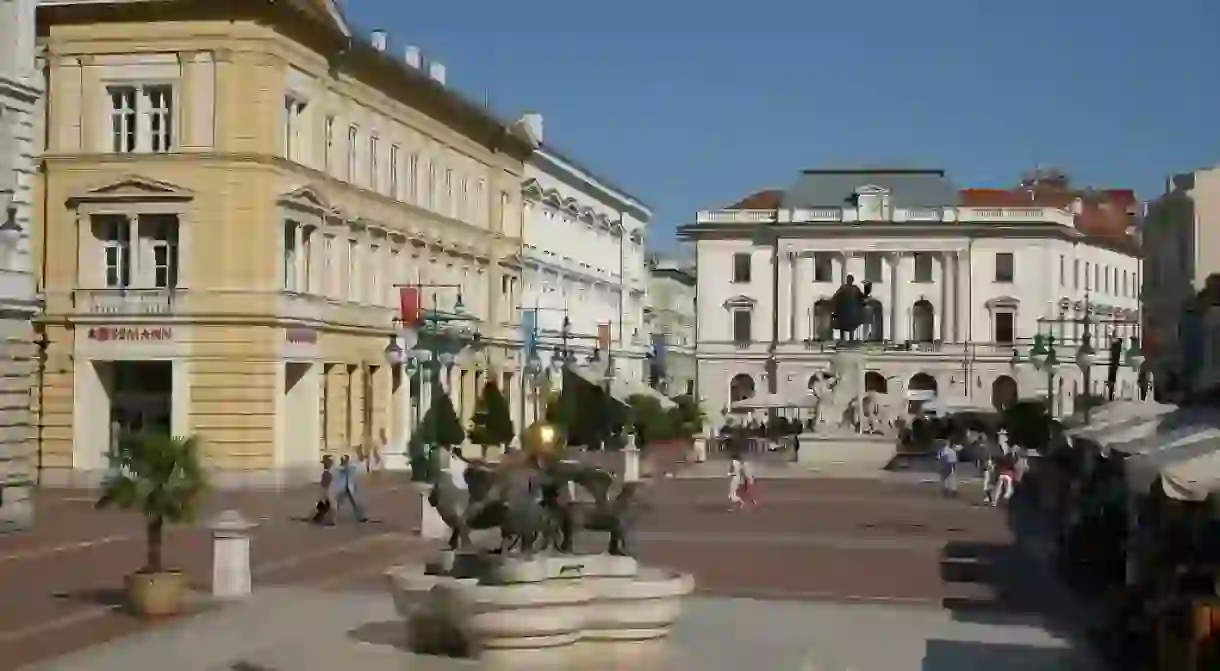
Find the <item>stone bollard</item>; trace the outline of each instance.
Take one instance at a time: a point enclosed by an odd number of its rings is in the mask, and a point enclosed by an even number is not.
[[[635,482],[640,480],[640,452],[635,443],[635,436],[633,435],[628,438],[627,445],[622,449],[623,459],[623,469],[622,478],[624,482]]]
[[[237,510],[224,510],[209,526],[213,536],[213,567],[212,590],[213,597],[219,599],[239,599],[250,595],[252,584],[250,565],[250,530],[258,525],[246,520]]]

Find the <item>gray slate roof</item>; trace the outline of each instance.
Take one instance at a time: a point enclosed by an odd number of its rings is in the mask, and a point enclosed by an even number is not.
[[[781,206],[785,208],[809,208],[830,207],[839,208],[850,205],[852,196],[858,188],[870,185],[889,190],[891,206],[903,208],[936,207],[951,206],[957,203],[957,189],[945,176],[944,171],[928,169],[861,168],[857,169],[820,169],[803,171],[796,181],[783,194]]]

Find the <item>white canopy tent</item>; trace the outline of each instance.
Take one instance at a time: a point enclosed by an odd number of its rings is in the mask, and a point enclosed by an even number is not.
[[[1146,492],[1168,468],[1174,465],[1191,461],[1220,449],[1220,432],[1212,428],[1192,434],[1188,434],[1176,440],[1162,443],[1157,450],[1131,456],[1122,464],[1128,485],[1135,492]],[[1179,474],[1179,482],[1173,486],[1190,488],[1191,478],[1202,478],[1200,464],[1209,462],[1201,462],[1195,465],[1193,473],[1189,469]]]
[[[764,392],[748,398],[733,402],[729,408],[734,412],[747,412],[759,410],[815,407],[817,400],[811,395],[794,399],[784,394]]]
[[[941,417],[964,412],[994,413],[996,411],[994,407],[970,399],[959,397],[938,397],[922,404],[921,411]]]
[[[1119,432],[1147,423],[1151,424],[1154,430],[1162,416],[1170,414],[1178,410],[1177,406],[1169,404],[1123,401],[1119,401],[1104,405],[1090,413],[1088,424],[1071,426],[1066,432],[1069,437],[1097,441],[1112,433]],[[1073,424],[1065,421],[1065,425]]]
[[[670,409],[677,406],[674,401],[660,392],[639,382],[610,378],[610,396],[621,403],[627,405],[631,396],[642,395],[657,399],[664,409]],[[607,381],[606,364],[593,363],[585,365],[570,365],[568,370],[591,384],[603,389]]]
[[[1205,501],[1213,492],[1220,491],[1220,437],[1207,442],[1212,449],[1203,454],[1170,464],[1161,470],[1160,474],[1163,490],[1168,497],[1184,501]]]

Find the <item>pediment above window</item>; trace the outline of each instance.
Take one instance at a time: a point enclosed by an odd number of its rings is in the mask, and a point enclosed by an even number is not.
[[[161,201],[180,201],[193,199],[194,195],[192,191],[171,183],[155,180],[137,175],[129,175],[94,187],[69,199],[69,204],[74,206],[83,203]]]
[[[731,310],[736,309],[752,309],[756,304],[756,300],[752,298],[742,295],[737,295],[726,300],[723,305],[725,309]]]
[[[985,302],[985,306],[989,309],[1005,308],[1014,309],[1019,308],[1020,304],[1020,300],[1012,296],[1005,295],[1003,296],[993,297]]]
[[[527,200],[541,201],[545,195],[545,191],[537,179],[530,179],[525,181],[522,186],[522,194]]]
[[[319,214],[329,214],[336,213],[337,209],[317,190],[307,184],[280,195],[279,204],[292,206]]]

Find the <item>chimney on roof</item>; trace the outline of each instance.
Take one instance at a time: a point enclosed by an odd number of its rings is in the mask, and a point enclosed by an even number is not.
[[[413,45],[409,45],[405,48],[404,55],[404,59],[408,66],[418,69],[422,67],[422,55],[419,47]]]
[[[430,78],[443,86],[446,82],[446,68],[444,64],[440,62],[434,61],[429,63],[428,73]]]
[[[387,44],[387,38],[388,36],[386,31],[378,29],[371,32],[371,36],[372,46],[379,51],[385,51]]]
[[[541,113],[533,112],[528,112],[521,117],[520,122],[523,127],[530,135],[534,143],[538,145],[542,144],[544,136],[544,118]]]

